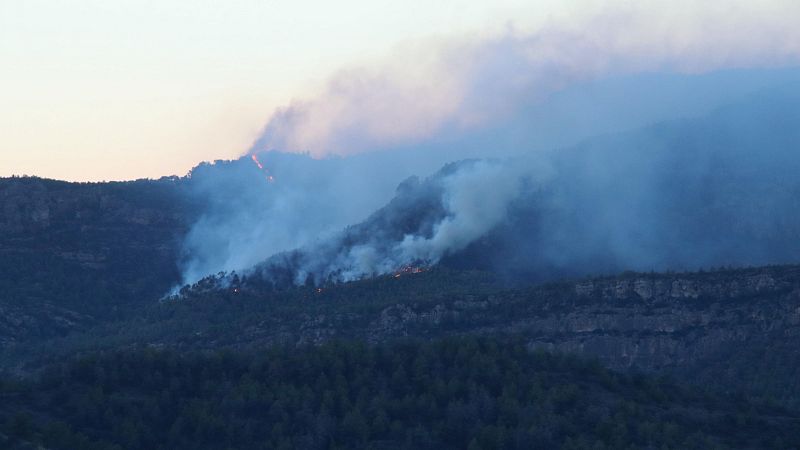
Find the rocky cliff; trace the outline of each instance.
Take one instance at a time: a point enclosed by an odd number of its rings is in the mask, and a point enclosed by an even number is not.
[[[626,371],[645,371],[732,390],[741,389],[786,402],[800,402],[800,310],[800,266],[776,266],[759,268],[676,274],[623,274],[619,276],[529,287],[506,287],[488,274],[440,269],[317,288],[301,287],[284,291],[264,291],[246,287],[196,292],[185,298],[151,307],[142,315],[93,328],[88,334],[51,343],[67,352],[90,350],[98,341],[124,346],[141,345],[184,349],[257,348],[278,344],[287,345],[319,344],[334,339],[352,339],[374,343],[407,339],[427,339],[464,334],[511,336],[523,339],[531,349],[572,353],[600,360],[605,366]]]
[[[49,330],[51,326],[46,311],[65,311],[66,315],[107,315],[134,302],[151,302],[179,278],[176,265],[181,237],[192,220],[194,208],[184,189],[182,179],[145,180],[116,183],[71,183],[27,177],[0,179],[0,307],[6,308],[4,320],[8,323],[30,324],[26,329]],[[10,326],[0,325],[0,339],[19,338],[16,332],[7,332]],[[58,321],[68,328],[73,321]]]
[[[436,333],[440,331],[524,335],[531,348],[579,354],[599,359],[608,367],[623,370],[639,370],[675,376],[692,381],[760,391],[776,398],[794,397],[800,381],[800,266],[784,266],[753,269],[675,275],[667,274],[631,275],[493,294],[484,297],[457,299],[420,307],[399,304],[385,308],[372,320],[366,333],[371,339]]]

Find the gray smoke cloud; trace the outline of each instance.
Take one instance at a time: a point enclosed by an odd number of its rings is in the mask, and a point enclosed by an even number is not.
[[[191,172],[192,190],[205,207],[200,219],[192,226],[184,241],[183,283],[191,283],[209,274],[245,269],[252,266],[273,254],[293,249],[317,240],[322,240],[348,225],[364,219],[370,211],[377,209],[388,199],[396,182],[389,173],[383,178],[372,179],[364,177],[365,172],[380,175],[380,170],[368,170],[373,165],[368,161],[347,161],[340,159],[313,160],[307,155],[270,152],[259,154],[260,161],[275,179],[268,181],[264,170],[260,170],[250,158],[200,165]],[[389,186],[380,186],[383,179]]]
[[[413,267],[427,267],[437,263],[445,256],[461,250],[491,230],[507,217],[509,204],[523,192],[523,187],[542,182],[546,177],[546,170],[530,164],[511,164],[507,161],[493,160],[470,160],[450,164],[422,183],[414,176],[398,186],[396,197],[387,205],[359,224],[350,227],[320,243],[308,245],[295,251],[277,255],[258,267],[261,275],[277,284],[285,284],[290,280],[277,278],[287,270],[293,284],[339,282],[395,272],[399,269]]]
[[[428,43],[394,53],[387,63],[342,71],[314,98],[298,100],[275,114],[247,155],[256,155],[276,179],[271,184],[249,158],[197,167],[191,175],[195,193],[207,206],[200,220],[192,227],[184,243],[184,284],[221,271],[247,271],[256,264],[260,273],[295,283],[349,280],[393,271],[407,264],[431,264],[473,251],[490,234],[501,228],[520,204],[538,204],[537,215],[550,211],[548,220],[528,221],[531,238],[519,239],[519,229],[509,230],[509,239],[536,259],[511,252],[491,264],[496,267],[515,261],[523,267],[563,267],[597,259],[599,254],[612,255],[616,268],[657,267],[658,247],[630,237],[638,233],[656,241],[658,234],[633,230],[627,224],[663,231],[655,215],[641,205],[658,204],[659,190],[639,175],[655,170],[634,153],[601,152],[586,154],[565,151],[594,136],[634,129],[668,119],[701,117],[744,97],[798,80],[799,70],[786,67],[800,60],[800,35],[789,18],[799,10],[787,2],[783,15],[758,18],[749,35],[740,33],[743,12],[683,26],[653,26],[653,17],[632,12],[601,15],[572,26],[553,25],[531,34],[512,31],[499,37]],[[614,187],[602,174],[625,178],[631,174],[613,172],[623,159],[641,183]],[[466,158],[483,158],[480,162],[459,164],[436,172],[443,164]],[[687,167],[708,167],[700,148]],[[604,233],[590,233],[579,225],[589,219]],[[620,146],[646,147],[659,141],[621,142]],[[431,176],[422,183],[402,182],[412,175]],[[616,197],[632,204],[598,201]]]
[[[548,280],[565,276],[608,273],[624,270],[685,270],[728,265],[738,266],[796,262],[800,249],[800,154],[800,76],[795,83],[759,93],[700,118],[672,120],[630,131],[588,139],[577,145],[542,154],[496,160],[468,160],[450,164],[421,183],[414,177],[401,184],[393,200],[362,222],[317,243],[271,257],[256,269],[260,278],[279,286],[347,281],[395,272],[409,266],[424,267],[439,263],[455,267],[493,270],[517,279]]]
[[[615,7],[587,17],[553,23],[529,33],[512,29],[498,36],[425,40],[396,49],[383,60],[370,66],[349,68],[332,77],[316,96],[298,100],[274,113],[252,150],[273,149],[308,152],[316,157],[355,154],[383,149],[414,147],[451,135],[470,134],[476,129],[493,128],[516,117],[562,91],[599,80],[644,73],[697,74],[732,68],[785,66],[800,64],[800,35],[795,20],[800,18],[800,5],[783,2],[752,3],[733,0],[726,2],[689,2],[649,3],[645,6]],[[491,149],[495,157],[503,149]]]

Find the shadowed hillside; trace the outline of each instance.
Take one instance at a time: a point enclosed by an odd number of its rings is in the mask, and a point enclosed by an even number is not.
[[[114,183],[71,183],[35,178],[0,178],[0,324],[0,343],[47,335],[58,335],[108,317],[120,317],[144,303],[152,303],[180,278],[177,263],[183,235],[195,216],[196,206],[186,192],[186,180],[174,178]]]
[[[81,358],[52,368],[38,380],[0,386],[0,443],[6,448],[41,442],[51,449],[214,449],[218,448],[287,449],[388,449],[411,448],[421,449],[640,448],[792,448],[800,445],[800,416],[789,411],[726,396],[705,394],[654,378],[625,376],[573,358],[544,354],[531,354],[521,342],[465,338],[433,342],[367,346],[362,343],[334,343],[318,347],[280,348],[246,354],[223,353],[182,355],[152,350],[108,354]]]

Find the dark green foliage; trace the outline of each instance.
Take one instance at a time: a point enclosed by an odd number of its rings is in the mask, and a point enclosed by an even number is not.
[[[521,343],[488,339],[462,338],[425,343],[411,342],[377,346],[336,342],[317,347],[279,347],[256,353],[179,354],[152,350],[117,352],[86,357],[49,368],[38,381],[3,388],[2,433],[15,440],[37,442],[54,449],[132,449],[370,448],[379,449],[414,448],[526,449],[533,448],[791,448],[800,445],[800,419],[790,413],[737,400],[700,394],[642,376],[630,377],[611,372],[593,363],[545,353],[531,354]]]

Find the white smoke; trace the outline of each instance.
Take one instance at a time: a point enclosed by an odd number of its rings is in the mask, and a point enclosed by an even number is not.
[[[629,6],[569,22],[553,23],[531,32],[512,29],[499,36],[424,40],[394,52],[385,61],[340,72],[315,96],[298,100],[275,113],[249,152],[281,151],[310,153],[295,160],[279,152],[268,153],[264,161],[278,181],[269,187],[249,161],[236,165],[230,176],[199,177],[197,193],[209,206],[185,241],[184,284],[219,271],[243,270],[278,253],[303,248],[294,281],[302,284],[307,276],[346,280],[390,271],[418,260],[433,263],[480,237],[501,220],[507,207],[531,175],[524,170],[491,161],[466,167],[444,178],[441,199],[445,213],[424,233],[384,236],[342,247],[337,243],[345,226],[360,222],[392,198],[395,186],[410,175],[428,175],[450,160],[528,155],[535,162],[546,148],[572,145],[593,135],[630,129],[663,119],[701,115],[740,96],[795,78],[797,72],[717,70],[737,68],[768,68],[800,63],[800,2],[685,2],[678,0],[653,7]]]
[[[669,2],[647,2],[633,6],[618,6],[588,17],[548,25],[531,32],[510,29],[500,36],[422,40],[396,50],[384,60],[372,66],[349,68],[334,76],[318,94],[310,98],[299,99],[274,114],[254,148],[309,152],[314,156],[345,155],[424,143],[446,132],[462,132],[489,125],[519,113],[520,109],[575,84],[605,77],[648,72],[701,73],[728,68],[781,66],[800,63],[800,3],[731,1],[688,2],[677,0]]]
[[[473,241],[488,232],[506,217],[508,204],[520,194],[524,178],[530,177],[533,173],[526,168],[497,162],[479,161],[443,179],[444,191],[443,197],[447,215],[433,227],[433,235],[429,237],[409,234],[395,247],[393,253],[399,255],[399,264],[405,264],[417,260],[428,261],[435,264],[446,254],[461,250]]]
[[[450,165],[424,182],[408,182],[401,188],[397,198],[365,221],[319,243],[308,245],[296,251],[270,258],[260,271],[268,280],[287,268],[292,274],[291,283],[303,284],[311,280],[314,284],[348,281],[394,272],[403,267],[435,265],[444,257],[459,251],[494,228],[506,218],[510,204],[532,186],[537,186],[546,181],[548,172],[543,166],[520,160],[472,160]]]

